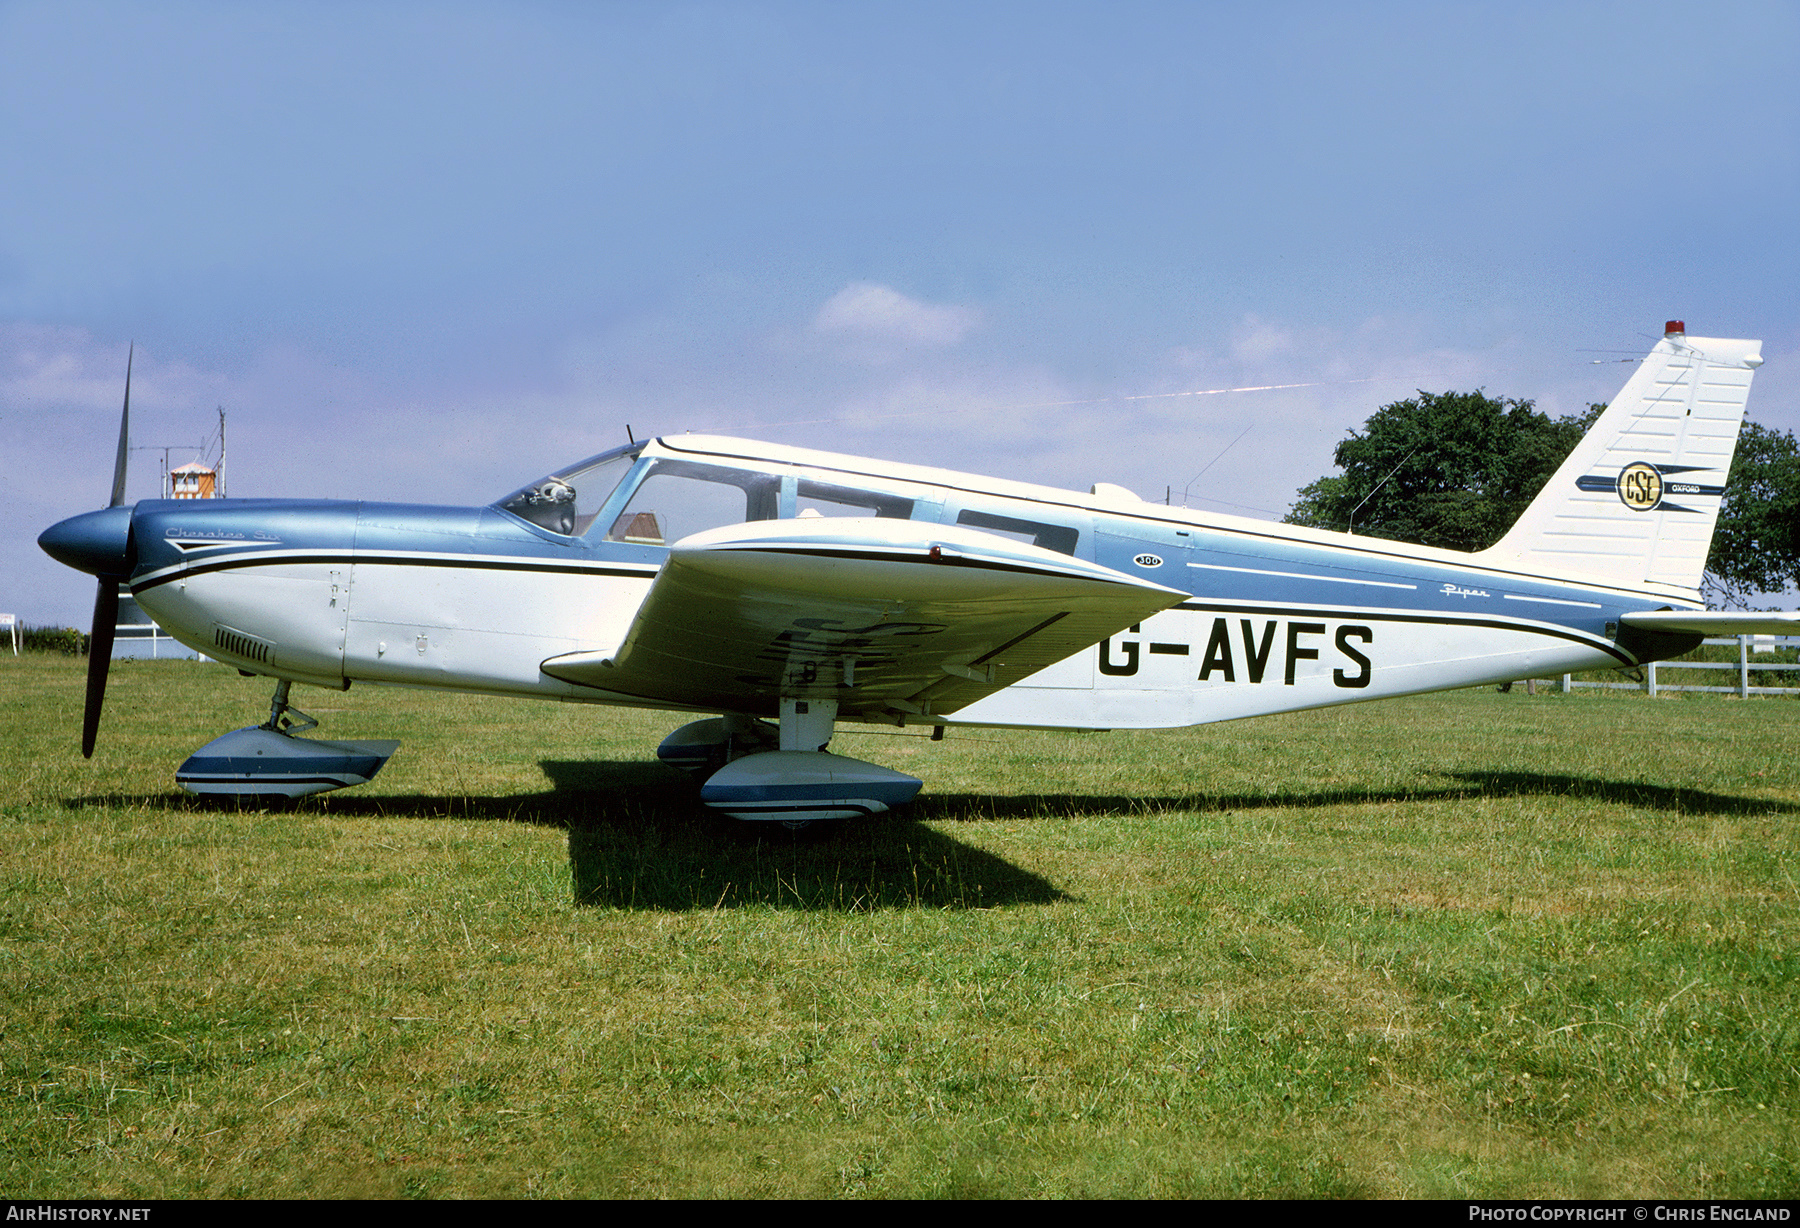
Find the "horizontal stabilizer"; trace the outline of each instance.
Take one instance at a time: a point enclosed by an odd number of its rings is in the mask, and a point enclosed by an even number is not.
[[[1705,635],[1739,635],[1743,634],[1791,636],[1800,635],[1800,612],[1673,611],[1625,612],[1620,620],[1623,625],[1647,631],[1697,633]]]

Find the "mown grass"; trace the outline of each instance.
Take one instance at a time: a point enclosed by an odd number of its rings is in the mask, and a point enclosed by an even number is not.
[[[343,1196],[1788,1196],[1798,1195],[1800,704],[1784,699],[1474,691],[1169,733],[1077,735],[968,731],[937,744],[907,734],[841,733],[836,749],[923,775],[928,790],[908,814],[791,835],[704,814],[689,783],[652,762],[655,742],[684,717],[369,689],[301,697],[330,737],[402,737],[404,748],[374,784],[279,811],[210,808],[174,790],[172,767],[200,742],[266,712],[266,685],[191,662],[116,665],[99,753],[77,755],[81,661],[30,655],[0,664],[0,994],[0,1129],[12,1197]]]

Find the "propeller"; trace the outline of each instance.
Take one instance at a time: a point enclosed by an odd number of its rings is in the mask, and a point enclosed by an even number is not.
[[[126,386],[110,501],[106,508],[72,517],[48,528],[38,539],[40,547],[61,563],[96,576],[98,584],[90,638],[82,743],[83,757],[92,757],[118,619],[120,586],[127,581],[135,566],[135,544],[131,525],[133,509],[125,504],[126,469],[129,445],[129,391],[135,346],[128,355]]]
[[[128,354],[124,402],[109,506],[104,509],[75,516],[50,527],[39,538],[39,545],[56,560],[97,577],[98,583],[91,629],[82,734],[82,756],[92,758],[118,621],[121,585],[127,582],[136,562],[131,522],[133,509],[124,505],[129,442],[129,405],[131,372],[135,351],[134,344]]]

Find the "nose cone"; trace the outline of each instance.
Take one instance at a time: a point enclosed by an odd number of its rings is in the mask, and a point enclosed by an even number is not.
[[[128,576],[135,565],[131,536],[132,506],[116,506],[75,516],[50,527],[38,539],[39,546],[60,563],[97,576]]]

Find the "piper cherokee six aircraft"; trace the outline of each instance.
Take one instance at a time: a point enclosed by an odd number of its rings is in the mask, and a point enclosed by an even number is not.
[[[701,801],[736,818],[795,823],[876,813],[912,799],[921,780],[826,751],[837,721],[914,725],[1103,729],[1171,727],[1670,658],[1691,649],[1705,633],[1800,630],[1800,615],[1706,613],[1697,593],[1761,343],[1690,337],[1676,321],[1506,537],[1475,555],[1152,504],[1100,483],[1087,494],[731,438],[682,434],[603,452],[483,507],[254,499],[123,503],[130,370],[110,507],[57,523],[39,541],[54,558],[98,577],[82,753],[92,755],[122,585],[179,641],[243,671],[278,680],[268,722],[219,737],[180,766],[176,781],[195,793],[300,795],[368,781],[399,744],[332,742],[295,736],[316,724],[288,702],[293,682],[335,689],[372,683],[707,713],[663,741],[660,758],[701,778]]]

